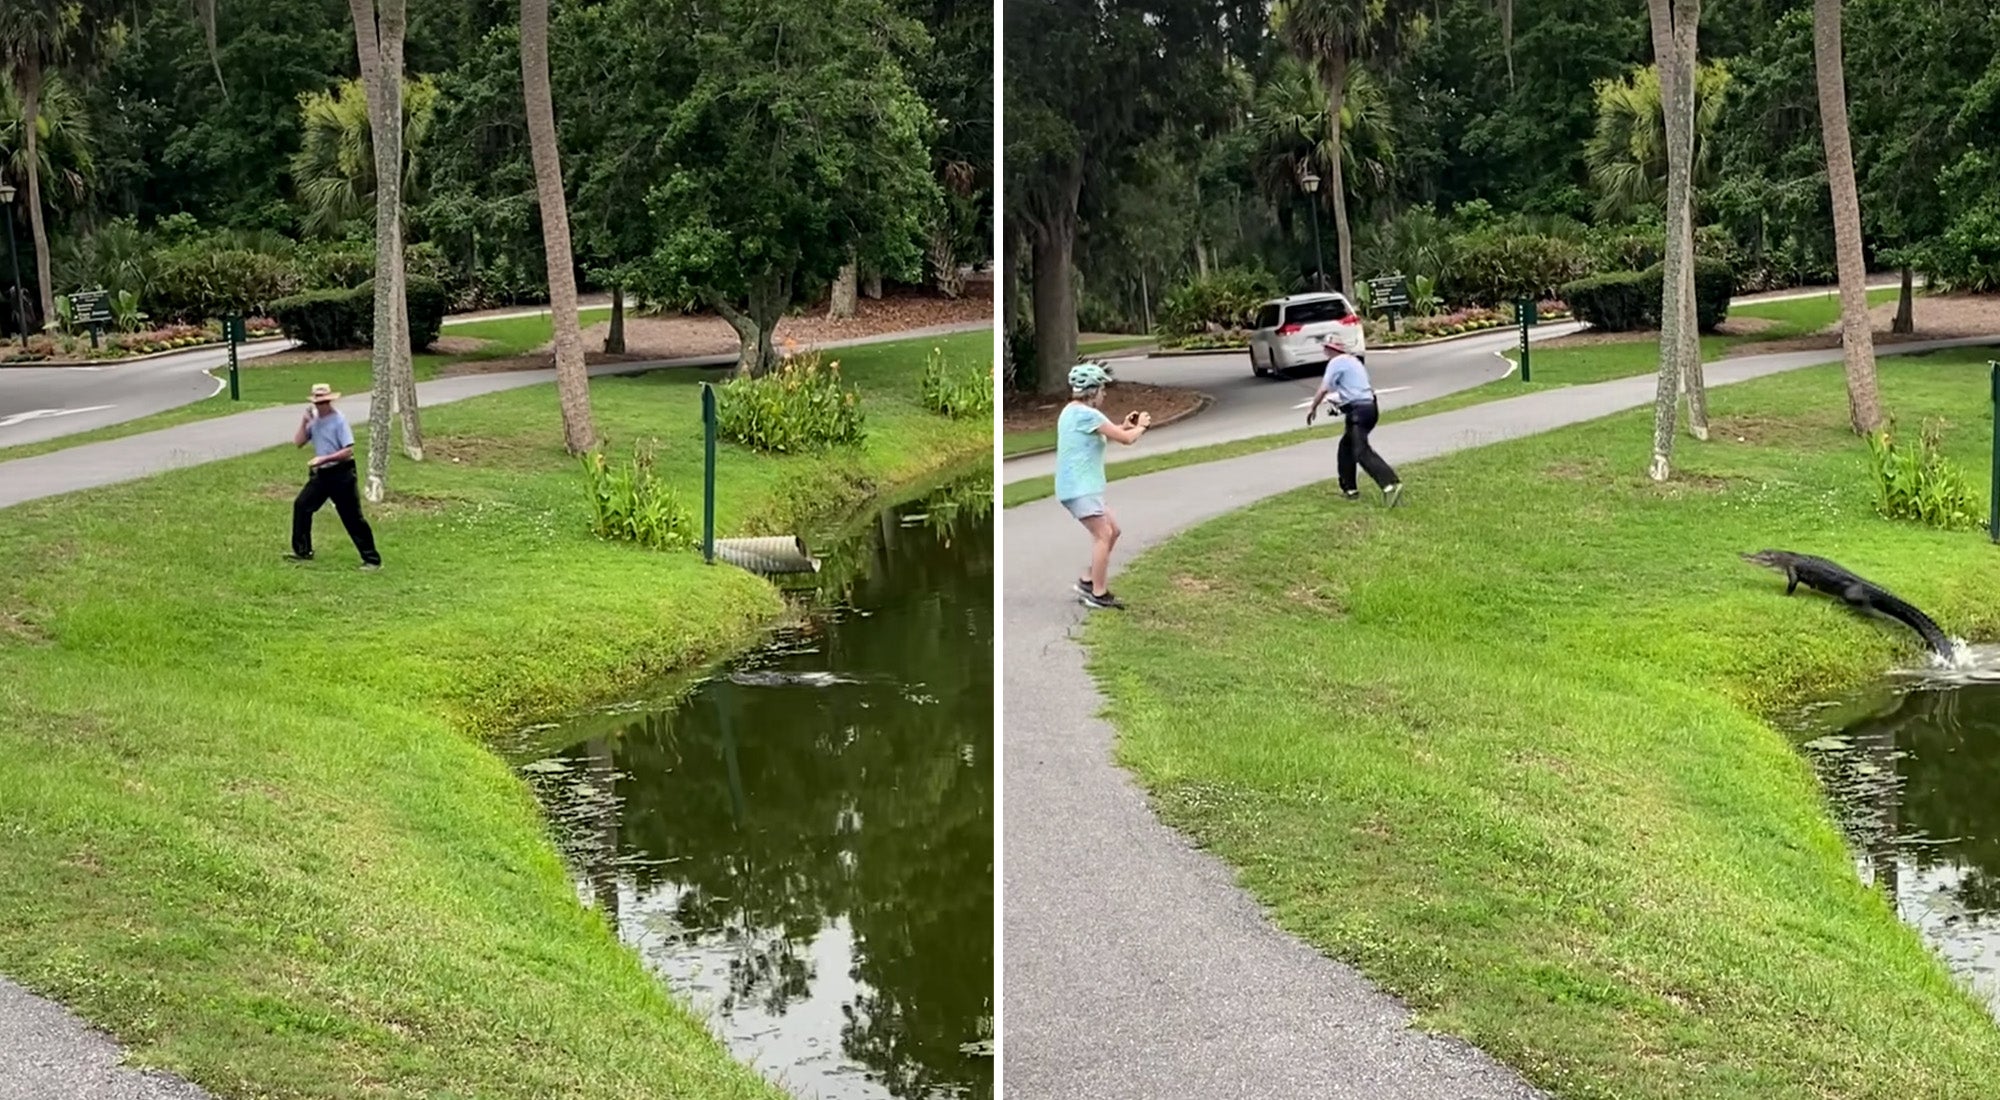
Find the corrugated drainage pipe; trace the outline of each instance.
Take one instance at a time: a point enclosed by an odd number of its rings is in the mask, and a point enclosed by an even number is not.
[[[767,536],[761,537],[716,539],[713,545],[715,558],[744,569],[762,574],[784,574],[817,573],[820,567],[820,561],[810,555],[802,539],[797,536]]]

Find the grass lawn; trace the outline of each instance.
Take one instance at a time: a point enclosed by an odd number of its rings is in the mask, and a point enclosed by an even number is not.
[[[1383,409],[1383,423],[1446,412],[1465,406],[1557,388],[1657,372],[1659,355],[1657,339],[1626,343],[1532,350],[1529,383],[1514,375],[1467,390],[1411,405]],[[1778,322],[1773,328],[1748,336],[1705,336],[1702,341],[1704,361],[1714,361],[1735,347],[1796,337],[1813,332],[1839,319],[1837,294],[1824,297],[1752,304],[1732,309],[1731,316],[1763,317]],[[1304,428],[1106,464],[1108,481],[1184,466],[1222,460],[1339,434],[1337,418],[1333,427]],[[1010,507],[1053,495],[1052,475],[1011,482],[1002,487],[1003,506]],[[1006,456],[1054,445],[1052,436],[1015,445],[1013,432],[1002,438]],[[1895,298],[1896,288],[1870,290],[1870,304]],[[1518,361],[1518,352],[1507,357]]]
[[[577,899],[528,791],[483,739],[571,709],[666,670],[708,660],[750,641],[782,604],[764,580],[686,552],[659,554],[593,539],[577,462],[563,454],[554,387],[541,385],[438,407],[427,414],[429,462],[392,464],[392,501],[368,510],[387,564],[365,575],[329,508],[317,521],[318,561],[302,567],[280,560],[304,460],[290,447],[10,509],[0,525],[0,913],[0,972],[67,1003],[136,1047],[143,1062],[182,1071],[220,1097],[778,1097],[733,1060]],[[723,533],[780,530],[884,488],[991,452],[990,421],[946,421],[918,405],[919,370],[934,344],[974,363],[991,353],[988,333],[843,351],[843,373],[863,390],[869,437],[858,450],[774,458],[722,446],[717,517]],[[657,434],[656,467],[700,517],[699,382],[721,371],[676,371],[592,382],[594,412],[616,455]]]
[[[1010,457],[1017,454],[1044,450],[1054,447],[1056,440],[1056,431],[1052,428],[1004,432],[1002,438],[1003,454]]]
[[[1132,348],[1155,345],[1160,337],[1143,335],[1122,335],[1079,343],[1077,350],[1079,358],[1086,358]]]
[[[1400,510],[1329,507],[1324,486],[1292,492],[1203,525],[1140,557],[1119,580],[1132,612],[1092,618],[1085,635],[1119,735],[1118,756],[1141,777],[1160,815],[1232,864],[1279,925],[1358,967],[1418,1008],[1422,1024],[1478,1043],[1563,1100],[1991,1097],[2000,1078],[2000,1028],[1857,875],[1809,767],[1770,719],[1923,656],[1911,633],[1853,616],[1822,596],[1784,597],[1781,578],[1737,560],[1737,553],[1773,546],[1829,556],[1907,597],[1961,637],[2000,636],[2000,560],[1981,531],[1946,534],[1876,516],[1863,443],[1847,432],[1842,370],[1837,363],[1714,390],[1715,441],[1678,440],[1676,480],[1649,483],[1650,409],[1421,464],[1422,493]],[[1882,360],[1884,402],[1911,429],[1925,416],[1947,419],[1946,448],[1981,488],[1991,429],[1984,350]]]
[[[344,394],[367,393],[371,385],[372,365],[366,353],[357,353],[358,358],[332,362],[266,366],[260,359],[243,360],[239,369],[240,400],[231,402],[226,387],[214,396],[177,408],[98,429],[0,449],[0,461],[26,457],[79,445],[151,431],[254,408],[301,402],[313,383],[325,382]],[[458,355],[418,354],[411,361],[418,382],[432,380],[444,364],[518,356],[532,351],[552,338],[552,320],[547,315],[452,325],[443,330],[443,335],[487,340],[493,342],[474,353]],[[587,326],[608,318],[608,308],[581,310],[580,325]],[[219,379],[227,381],[226,365],[209,372]]]

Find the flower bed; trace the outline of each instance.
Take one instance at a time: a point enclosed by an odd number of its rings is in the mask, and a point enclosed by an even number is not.
[[[175,324],[131,332],[113,332],[102,334],[98,348],[91,348],[88,333],[32,337],[25,348],[13,343],[0,352],[0,363],[82,360],[87,361],[113,360],[224,343],[220,321],[211,321],[203,325]],[[270,317],[247,318],[245,325],[245,338],[254,339],[281,335],[281,328]]]
[[[1386,321],[1368,321],[1367,340],[1371,346],[1393,346],[1512,326],[1516,323],[1513,309],[1504,311],[1475,306],[1426,317],[1404,318],[1398,331],[1390,332]],[[1546,298],[1536,306],[1537,323],[1570,319],[1570,311],[1565,302]]]

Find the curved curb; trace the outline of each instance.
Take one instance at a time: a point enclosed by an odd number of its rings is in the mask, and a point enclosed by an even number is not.
[[[1150,426],[1149,431],[1170,426],[1205,411],[1214,401],[1213,395],[1200,391],[1194,391],[1198,400],[1196,404],[1163,420],[1156,421]],[[1008,453],[1003,456],[1003,461],[1052,453],[1056,448],[1051,446],[1031,450]]]
[[[1511,322],[1472,331],[1415,341],[1374,344],[1367,349],[1369,353],[1396,351],[1430,347],[1487,335],[1518,327]],[[1248,351],[1250,347],[1246,344],[1240,347],[1209,349],[1161,349],[1153,352],[1146,358],[1168,358],[1240,354]],[[1536,322],[1536,326],[1580,323],[1573,315],[1540,319]]]

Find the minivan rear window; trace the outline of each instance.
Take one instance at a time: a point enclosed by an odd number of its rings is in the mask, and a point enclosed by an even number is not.
[[[1340,320],[1350,314],[1346,304],[1338,299],[1294,303],[1286,307],[1285,323],[1305,325]]]
[[[1259,330],[1277,328],[1280,307],[1275,304],[1263,306],[1259,312],[1255,321],[1255,328]]]

